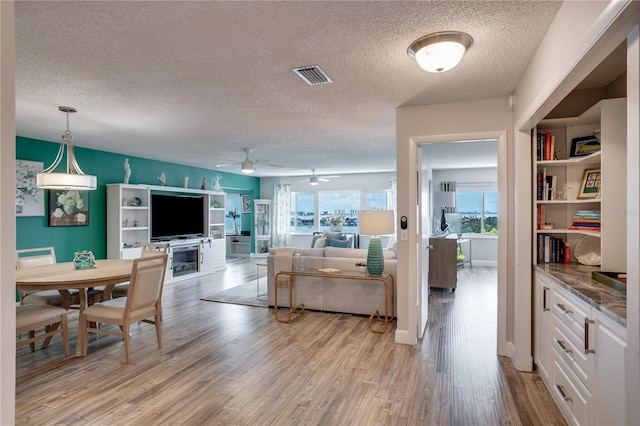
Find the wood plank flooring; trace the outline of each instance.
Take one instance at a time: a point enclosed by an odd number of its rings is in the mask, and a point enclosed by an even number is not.
[[[250,425],[262,424],[349,425],[399,424],[428,425],[565,424],[537,374],[515,372],[509,360],[496,356],[496,277],[494,268],[460,268],[457,292],[434,289],[430,298],[430,317],[424,339],[417,346],[395,345],[393,330],[382,335],[369,332],[366,317],[305,311],[303,316],[289,324],[275,322],[272,309],[199,301],[201,297],[256,278],[255,262],[249,259],[230,263],[226,271],[165,286],[164,295],[163,348],[158,350],[153,326],[140,323],[132,327],[132,363],[126,365],[122,341],[112,336],[91,336],[86,358],[64,358],[59,337],[54,338],[51,348],[30,353],[28,347],[17,350],[16,415],[17,425],[196,425],[219,424]],[[70,319],[72,347],[75,343],[77,312],[71,312]]]

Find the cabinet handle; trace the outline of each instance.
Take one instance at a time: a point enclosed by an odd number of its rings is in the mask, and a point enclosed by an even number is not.
[[[543,287],[543,311],[547,311],[551,310],[547,307],[547,291],[551,290],[550,289],[549,287]]]
[[[590,348],[589,339],[589,324],[593,324],[596,322],[586,317],[585,318],[584,326],[585,338],[584,337],[585,344],[585,349],[584,347],[585,354],[588,354],[595,353],[595,350]]]
[[[573,311],[569,310],[564,306],[566,305],[561,304],[557,304],[558,307],[566,314],[573,314]]]
[[[172,268],[172,257],[169,257],[169,270],[173,269]]]
[[[560,347],[563,351],[564,352],[568,354],[573,352],[572,351],[572,350],[566,348],[565,343],[566,342],[562,341],[556,340],[556,342]]]
[[[563,399],[568,402],[572,402],[572,398],[568,397],[565,392],[564,389],[564,387],[560,385],[556,385],[556,387],[560,394]]]
[[[200,256],[200,262],[202,265],[203,261],[203,254],[201,251]]]

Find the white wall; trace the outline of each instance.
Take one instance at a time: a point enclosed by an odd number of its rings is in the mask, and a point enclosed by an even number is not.
[[[3,0],[0,4],[0,50],[1,54],[0,67],[0,188],[5,197],[0,206],[0,339],[0,411],[0,425],[9,425],[15,423],[15,271],[15,209],[12,195],[15,190],[15,96],[14,69],[15,59],[14,2]]]
[[[499,139],[499,167],[507,168],[507,161],[500,162],[501,153],[505,155],[511,140],[510,133],[512,126],[511,113],[508,107],[508,97],[459,103],[401,108],[397,109],[396,120],[397,179],[398,185],[398,217],[405,215],[408,219],[408,240],[398,240],[398,316],[396,336],[396,342],[412,344],[417,343],[416,326],[416,295],[418,282],[418,274],[416,261],[419,239],[417,223],[416,198],[416,145],[425,142],[445,142],[489,138]],[[506,225],[500,227],[505,229],[504,238],[511,234],[507,211],[504,207],[500,212],[500,217],[505,219]],[[510,263],[505,249],[505,266]],[[503,202],[512,201],[513,197],[505,197]],[[498,281],[506,282],[506,270],[503,279]]]

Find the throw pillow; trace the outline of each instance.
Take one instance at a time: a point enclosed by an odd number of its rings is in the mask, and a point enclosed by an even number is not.
[[[325,238],[317,238],[315,242],[313,248],[324,248],[326,245],[327,239]]]
[[[343,233],[341,232],[330,232],[326,231],[325,230],[324,235],[328,240],[333,239],[339,240],[344,239],[343,237]]]
[[[329,239],[329,246],[341,248],[348,248],[350,243],[351,242],[347,240]]]

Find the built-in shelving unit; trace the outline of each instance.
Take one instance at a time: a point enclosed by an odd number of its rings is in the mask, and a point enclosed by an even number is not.
[[[534,238],[533,263],[539,263],[544,257],[539,250],[541,242],[547,235],[569,245],[571,253],[570,261],[575,262],[573,247],[585,235],[600,238],[602,264],[603,270],[626,271],[626,220],[623,215],[626,210],[626,98],[602,100],[577,117],[542,120],[534,130],[532,140],[534,204],[533,221]],[[599,130],[601,150],[588,155],[574,157],[570,155],[573,139],[592,135]],[[572,217],[584,211],[600,211],[600,230],[571,229]],[[585,170],[600,170],[600,190],[594,198],[580,199]],[[552,156],[554,160],[536,160],[538,153],[537,134],[552,134],[555,142]],[[553,177],[555,190],[545,191],[544,184],[548,175]],[[542,176],[543,196],[537,190]]]
[[[199,195],[203,197],[205,209],[203,228],[207,234],[186,239],[181,237],[168,241],[169,245],[166,282],[192,277],[196,274],[206,274],[226,267],[225,220],[226,193],[221,192],[184,188],[149,185],[109,184],[107,188],[107,258],[116,258],[131,259],[139,257],[141,252],[141,245],[151,241],[151,207],[150,202],[152,193],[167,192],[176,194]]]

